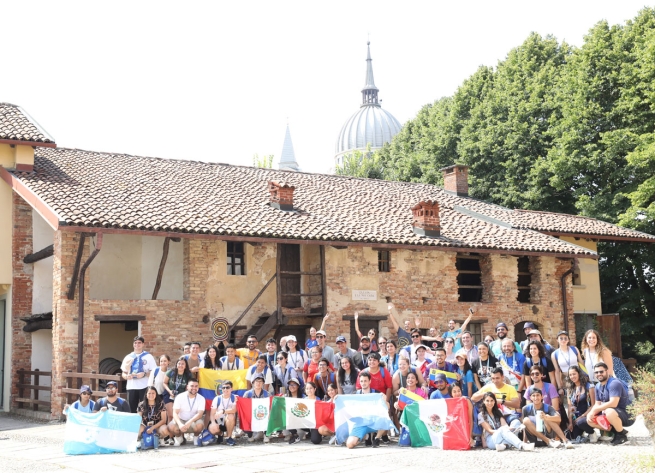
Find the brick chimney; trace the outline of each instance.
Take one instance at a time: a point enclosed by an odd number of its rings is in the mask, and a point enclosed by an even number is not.
[[[444,180],[444,191],[463,197],[468,197],[468,166],[464,165],[454,165],[439,169],[443,172]]]
[[[293,203],[293,195],[295,187],[284,183],[280,183],[273,181],[269,181],[268,189],[270,193],[271,205],[272,206],[280,210],[290,211],[294,210]]]
[[[413,231],[418,235],[432,237],[436,237],[440,236],[440,216],[439,212],[440,208],[438,201],[431,201],[422,201],[412,208],[413,218]]]

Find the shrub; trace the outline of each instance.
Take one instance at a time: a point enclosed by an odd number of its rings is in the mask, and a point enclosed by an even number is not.
[[[655,374],[639,368],[637,372],[633,377],[634,381],[633,388],[637,397],[633,403],[629,406],[629,410],[636,416],[643,415],[645,424],[652,436],[655,436]]]

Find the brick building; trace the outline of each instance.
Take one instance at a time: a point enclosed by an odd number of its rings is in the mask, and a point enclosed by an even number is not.
[[[381,181],[189,161],[168,160],[61,148],[18,107],[0,103],[0,315],[5,319],[3,408],[8,409],[17,395],[13,380],[17,368],[52,370],[51,416],[61,415],[63,372],[99,370],[111,359],[121,360],[130,351],[133,336],[144,335],[148,352],[178,356],[185,341],[211,342],[211,321],[219,316],[228,319],[231,338],[238,343],[250,332],[262,338],[292,334],[304,339],[310,326],[319,325],[326,310],[333,314],[326,325],[331,342],[340,333],[352,341],[354,311],[359,311],[362,331],[374,326],[388,335],[387,302],[393,302],[403,318],[420,318],[421,326],[445,329],[448,318],[462,319],[470,306],[476,311],[471,328],[479,339],[502,320],[512,329],[526,320],[535,322],[549,340],[565,326],[573,332],[578,300],[599,307],[595,242],[600,239],[654,242],[655,237],[589,218],[543,212],[511,210],[469,198],[466,166],[444,168],[445,188],[424,184]],[[586,286],[571,279],[585,277]]]

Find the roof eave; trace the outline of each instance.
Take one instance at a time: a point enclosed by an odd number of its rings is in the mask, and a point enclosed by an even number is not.
[[[650,239],[646,237],[641,238],[637,237],[628,237],[608,235],[591,234],[579,233],[573,233],[549,231],[542,231],[536,230],[540,232],[547,235],[559,237],[560,236],[591,239],[609,241],[616,241],[637,242],[642,243],[651,244],[655,243],[655,239],[651,237]]]
[[[54,210],[15,176],[4,168],[0,166],[0,178],[4,181],[36,211],[55,231],[59,229],[59,226],[63,223]]]
[[[48,143],[49,142],[40,142],[32,141],[18,140],[4,139],[0,139],[0,144],[19,145],[37,147],[55,148],[57,147],[56,143],[52,142]]]

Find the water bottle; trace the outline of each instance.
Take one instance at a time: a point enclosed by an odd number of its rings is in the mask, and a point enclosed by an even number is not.
[[[543,419],[541,417],[541,412],[543,412],[539,410],[535,412],[536,429],[538,433],[543,433],[544,429]]]

